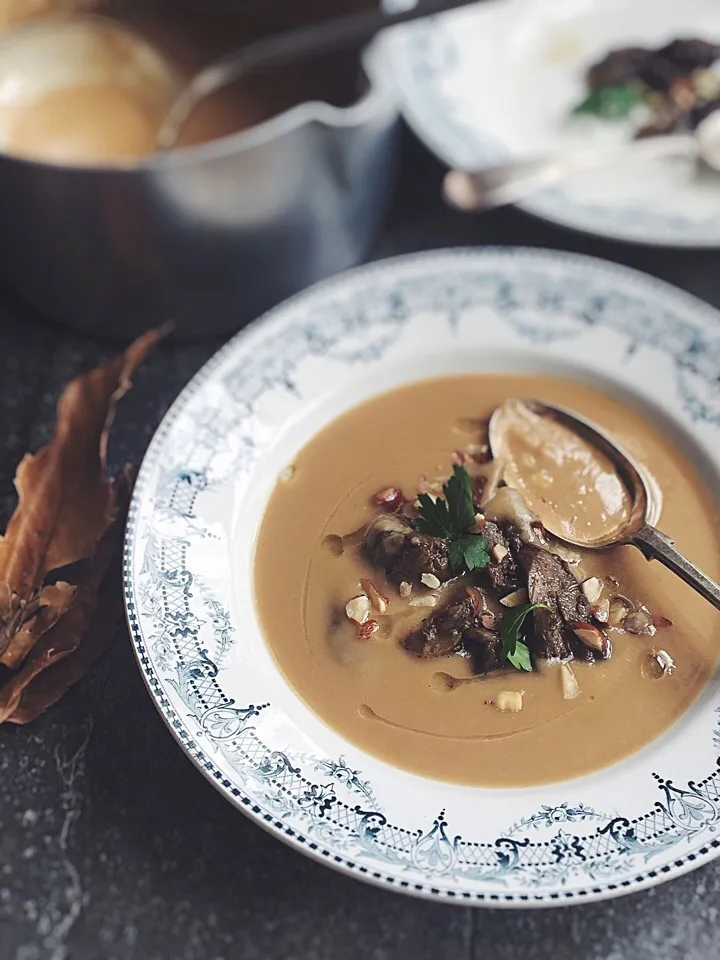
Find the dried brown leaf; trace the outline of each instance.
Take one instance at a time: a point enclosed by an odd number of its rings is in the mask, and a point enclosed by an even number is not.
[[[54,625],[44,632],[28,655],[21,669],[0,688],[0,722],[28,723],[61,698],[67,689],[83,675],[88,668],[114,640],[117,626],[122,617],[122,590],[121,585],[122,543],[129,491],[128,484],[123,480],[123,489],[119,494],[122,503],[113,522],[100,539],[90,559],[81,563],[74,601]]]
[[[0,664],[14,670],[18,668],[42,635],[53,626],[67,611],[75,599],[76,587],[63,581],[44,587],[34,604],[32,610],[26,609],[26,617],[22,625],[12,638],[9,645],[0,659]]]
[[[5,652],[13,636],[27,619],[29,606],[41,588],[45,575],[52,570],[88,557],[116,516],[114,488],[106,473],[106,452],[108,435],[117,402],[131,386],[130,376],[163,332],[154,329],[136,340],[125,352],[104,365],[78,377],[67,386],[58,403],[56,428],[52,441],[36,453],[25,455],[18,468],[15,481],[19,502],[0,545],[0,654]]]

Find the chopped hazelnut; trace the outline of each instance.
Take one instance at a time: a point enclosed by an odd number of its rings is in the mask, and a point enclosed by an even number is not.
[[[497,563],[501,563],[507,557],[509,553],[508,549],[502,544],[498,543],[492,548],[491,553],[493,558]]]
[[[381,614],[386,614],[389,603],[389,599],[382,594],[372,579],[361,579],[360,585],[371,601],[372,608]]]
[[[653,623],[649,613],[642,609],[629,613],[623,620],[623,627],[629,634],[639,635],[654,636],[657,629]]]
[[[294,478],[296,471],[296,465],[290,464],[283,469],[279,475],[280,482],[284,483],[288,483]]]
[[[442,584],[436,575],[429,573],[423,573],[420,578],[422,583],[426,586],[431,589],[438,589]]]
[[[471,585],[465,588],[465,593],[471,601],[473,611],[477,616],[485,607],[485,598],[481,591],[476,587]]]
[[[577,698],[580,694],[580,688],[574,673],[571,668],[566,662],[560,665],[563,699],[570,700]]]
[[[676,666],[672,657],[664,650],[653,649],[647,657],[641,668],[642,675],[646,678],[651,679],[659,679],[663,677],[672,675]]]
[[[607,622],[609,626],[620,627],[633,609],[633,604],[624,596],[617,594],[610,599],[608,618]]]
[[[499,711],[517,713],[523,708],[523,693],[519,691],[501,691],[496,695],[495,702],[495,706]]]
[[[361,594],[353,598],[346,604],[345,611],[348,618],[358,624],[363,624],[368,620],[371,610],[371,602],[369,597],[364,594]]]
[[[591,605],[591,614],[595,620],[601,623],[606,624],[609,618],[610,602],[608,598],[606,598],[596,604]]]
[[[663,629],[674,625],[673,621],[668,618],[661,615],[657,615],[652,617],[652,625],[657,629]]]
[[[401,597],[406,598],[410,596],[412,592],[412,584],[406,581],[402,581],[399,586],[399,592]]]
[[[506,607],[511,608],[517,607],[528,602],[529,600],[528,592],[526,588],[521,588],[500,599],[500,604]]]
[[[393,486],[387,486],[376,492],[373,497],[373,502],[387,512],[394,512],[400,508],[404,502],[404,497],[401,489]]]
[[[605,632],[595,625],[587,622],[574,622],[569,625],[578,638],[586,647],[599,655],[602,659],[609,659],[612,655],[612,644],[610,639]]]
[[[357,634],[358,639],[363,640],[367,639],[379,629],[379,625],[377,621],[373,619],[368,619],[363,623],[358,625]]]
[[[583,593],[587,599],[591,604],[595,603],[600,599],[603,589],[603,582],[597,577],[591,577],[582,582],[581,587]]]
[[[435,607],[438,601],[437,596],[430,594],[423,596],[414,598],[409,603],[410,606],[417,607]]]

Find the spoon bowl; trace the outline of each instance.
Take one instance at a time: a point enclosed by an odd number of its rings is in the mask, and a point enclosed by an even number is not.
[[[645,523],[655,523],[659,519],[660,503],[646,481],[641,469],[627,452],[592,422],[564,408],[548,404],[533,398],[522,398],[521,404],[537,416],[551,420],[568,428],[605,456],[614,467],[629,496],[630,510],[628,521],[621,531],[612,531],[601,538],[592,541],[571,539],[561,528],[552,528],[546,521],[545,526],[554,537],[573,546],[591,549],[604,549],[628,541]],[[500,437],[503,427],[504,407],[499,407],[493,412],[489,425],[489,440],[492,451],[499,451],[501,447]]]
[[[554,537],[572,546],[584,549],[599,550],[625,545],[632,545],[639,549],[648,560],[658,560],[680,577],[720,610],[720,586],[695,566],[676,549],[673,541],[655,527],[660,515],[660,504],[647,482],[641,469],[626,451],[591,421],[563,408],[530,398],[520,402],[537,416],[550,419],[571,430],[611,462],[628,495],[630,506],[628,518],[624,526],[590,542],[569,538],[566,532],[546,527]],[[492,414],[489,425],[489,443],[494,456],[502,449],[503,407],[498,407]]]

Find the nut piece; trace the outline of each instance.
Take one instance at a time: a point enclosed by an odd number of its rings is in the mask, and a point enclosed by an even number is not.
[[[509,553],[508,549],[502,544],[498,543],[492,548],[491,552],[492,556],[497,563],[501,563],[507,557]]]
[[[612,644],[610,638],[598,627],[590,623],[584,622],[575,622],[570,625],[572,630],[585,646],[597,654],[603,659],[609,659],[612,654]]]
[[[360,584],[370,600],[373,609],[381,614],[385,614],[388,608],[389,602],[389,598],[385,597],[380,591],[372,579],[361,579]]]
[[[357,637],[359,640],[363,640],[367,639],[379,629],[379,622],[373,619],[368,619],[363,623],[358,625],[357,633]]]
[[[435,607],[438,601],[437,595],[429,594],[424,596],[413,598],[415,599],[410,600],[409,605],[415,607]]]
[[[603,589],[603,582],[597,577],[591,577],[582,582],[581,589],[588,601],[592,604],[596,603],[600,599]]]
[[[441,582],[438,577],[433,574],[429,573],[423,573],[420,578],[422,583],[426,586],[431,589],[437,589],[441,586]]]
[[[519,691],[500,691],[496,696],[494,703],[497,709],[504,712],[518,713],[523,708],[523,692]]]
[[[560,667],[562,686],[563,699],[570,700],[577,698],[581,692],[575,676],[569,664],[563,663]]]
[[[636,635],[653,636],[656,632],[656,628],[653,624],[650,615],[644,610],[638,610],[627,615],[622,624],[624,629],[629,633]]]
[[[674,671],[676,666],[674,660],[665,650],[653,649],[642,666],[641,670],[643,677],[650,679],[659,679],[665,676],[670,676]]]
[[[500,599],[500,604],[506,607],[513,608],[529,602],[529,596],[526,588],[521,588]]]
[[[410,596],[412,592],[412,584],[406,581],[402,581],[399,586],[399,593],[401,597],[406,598]]]
[[[607,622],[609,626],[620,627],[625,619],[633,610],[634,606],[630,600],[622,595],[617,594],[610,598],[608,619]]]
[[[473,608],[473,612],[477,615],[485,606],[485,598],[481,591],[476,586],[467,586],[465,589],[465,593],[470,600]]]
[[[481,444],[471,443],[465,447],[465,454],[477,463],[480,464],[486,463],[490,458],[490,452],[489,445],[486,443]]]
[[[657,615],[652,617],[652,625],[657,629],[662,629],[673,626],[674,622],[668,618],[661,615]]]
[[[712,69],[701,68],[694,71],[691,78],[694,91],[701,99],[708,101],[712,101],[720,97],[720,78],[716,72]]]
[[[279,481],[283,483],[288,483],[292,480],[295,475],[296,471],[296,466],[293,464],[289,464],[283,469],[279,475]]]
[[[485,527],[487,521],[485,515],[481,513],[476,513],[474,520],[474,531],[481,534]]]
[[[346,604],[345,611],[348,618],[358,624],[363,624],[368,620],[371,610],[371,602],[368,596],[362,594],[353,598]]]
[[[610,605],[610,600],[606,598],[599,603],[591,605],[591,614],[595,620],[606,625],[609,617]]]
[[[436,478],[432,481],[424,474],[420,479],[418,485],[418,493],[420,494],[424,493],[433,494],[441,494],[444,480],[440,478]],[[437,500],[437,496],[432,496],[433,502]]]
[[[405,500],[401,489],[393,486],[389,486],[377,491],[372,498],[374,503],[389,513],[394,512],[402,506]]]

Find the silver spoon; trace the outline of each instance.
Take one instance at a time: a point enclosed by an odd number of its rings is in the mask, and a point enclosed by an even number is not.
[[[590,543],[575,541],[548,527],[549,532],[558,539],[575,547],[586,549],[605,549],[619,545],[633,545],[641,551],[647,560],[658,560],[715,606],[720,609],[720,586],[686,558],[676,549],[673,541],[649,522],[651,495],[641,472],[628,454],[598,427],[589,421],[562,408],[532,399],[523,399],[523,403],[535,414],[552,419],[569,428],[607,457],[616,469],[630,496],[631,504],[630,516],[624,529],[610,534],[604,539]],[[497,452],[501,447],[501,408],[497,408],[489,422],[489,438],[491,449]]]
[[[616,145],[586,149],[553,158],[531,159],[503,163],[472,172],[452,171],[446,175],[443,187],[444,196],[449,203],[463,210],[487,210],[522,201],[561,182],[573,174],[638,160],[652,160],[662,158],[681,158],[700,159],[713,170],[720,171],[720,111],[715,111],[699,124],[694,133],[659,136]]]
[[[367,43],[382,30],[472,4],[478,0],[426,0],[407,10],[393,14],[377,9],[330,19],[291,29],[255,42],[215,60],[189,80],[171,106],[158,133],[157,146],[160,151],[167,151],[174,147],[185,124],[200,102],[223,87],[261,69],[273,68]]]

